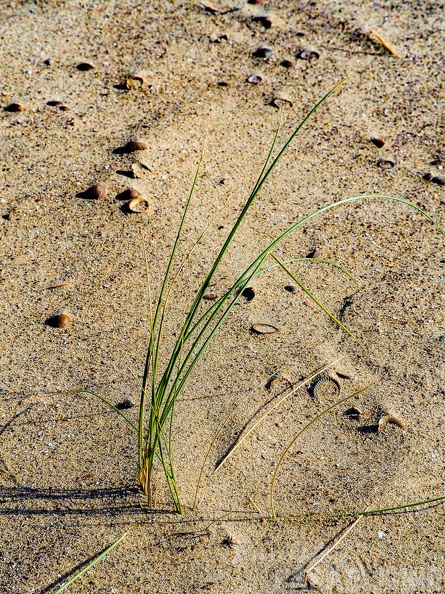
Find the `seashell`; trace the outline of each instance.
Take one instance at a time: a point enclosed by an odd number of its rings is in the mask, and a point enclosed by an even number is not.
[[[20,112],[24,110],[23,106],[20,104],[16,103],[12,103],[4,108],[5,111],[10,112]]]
[[[263,80],[261,76],[257,75],[253,74],[255,75],[251,75],[245,80],[249,83],[253,84],[257,84],[261,82]]]
[[[123,147],[122,152],[127,153],[129,153],[139,151],[146,150],[149,148],[147,143],[140,141],[130,141]]]
[[[443,164],[442,160],[439,158],[437,158],[430,162],[430,165],[438,167],[441,167]]]
[[[269,48],[265,47],[262,47],[258,48],[252,53],[253,57],[258,58],[271,58],[273,55],[273,51]]]
[[[293,102],[288,98],[284,95],[278,95],[275,97],[271,99],[270,104],[271,105],[278,108],[282,105],[285,104],[290,105],[288,106],[293,107]]]
[[[319,376],[318,378],[312,386],[311,390],[314,397],[317,397],[323,385],[324,387],[323,393],[327,393],[331,396],[331,390],[326,388],[329,386],[333,387],[336,394],[340,393],[341,388],[339,382],[329,375],[324,375]]]
[[[312,250],[306,255],[306,258],[316,258],[320,256],[320,250],[317,248],[316,248]]]
[[[132,177],[136,179],[141,177],[148,172],[152,172],[151,171],[148,166],[140,162],[135,162],[131,167]]]
[[[318,52],[306,49],[305,49],[301,51],[296,55],[297,58],[308,61],[318,60],[320,56]]]
[[[296,294],[298,291],[298,287],[294,285],[288,285],[284,287],[286,291],[291,292],[289,293]]]
[[[290,60],[283,60],[280,64],[281,66],[289,69],[294,67],[294,62]]]
[[[128,209],[133,212],[137,213],[141,213],[148,210],[149,208],[149,203],[147,199],[139,195],[131,200],[128,204]]]
[[[377,432],[380,433],[387,424],[394,424],[400,427],[404,432],[408,429],[402,420],[393,415],[388,414],[388,415],[383,416],[378,422],[377,427]]]
[[[273,325],[266,323],[254,323],[251,327],[251,331],[258,334],[271,334],[277,332],[279,332],[279,329]]]
[[[57,328],[63,329],[70,325],[72,322],[72,318],[67,314],[61,314],[50,317],[46,320],[45,324],[52,327]]]
[[[82,62],[77,65],[77,69],[80,71],[87,71],[91,70],[95,68],[91,63],[83,62]]]
[[[379,160],[377,163],[378,167],[379,167],[382,169],[390,169],[394,167],[395,165],[396,164],[392,161],[388,160]]]
[[[270,17],[268,16],[256,16],[258,17],[253,17],[252,20],[253,22],[257,22],[264,26],[265,29],[270,29],[272,26],[272,21]]]
[[[103,198],[108,193],[108,187],[101,185],[97,184],[92,186],[86,190],[82,193],[78,194],[78,196],[87,199],[99,199]]]
[[[255,292],[253,288],[251,287],[246,287],[242,292],[241,294],[245,301],[245,302],[249,302],[253,300],[255,296]]]
[[[49,100],[51,101],[47,101],[46,105],[51,106],[57,107],[58,106],[62,105],[62,102],[57,100]]]
[[[385,140],[384,140],[380,138],[371,138],[371,142],[378,148],[382,148],[385,144]]]
[[[360,416],[362,415],[362,411],[358,408],[354,406],[345,411],[345,415],[349,418],[353,420],[360,420]]]

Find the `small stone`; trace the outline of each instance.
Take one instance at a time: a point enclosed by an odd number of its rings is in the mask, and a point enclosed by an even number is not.
[[[57,107],[62,105],[62,102],[57,100],[49,100],[51,101],[47,101],[46,105],[50,106]]]
[[[149,148],[147,143],[140,141],[130,141],[123,147],[122,152],[127,153],[129,153],[139,151],[146,150]]]
[[[284,60],[279,64],[283,67],[289,69],[294,67],[294,62],[290,60]]]
[[[115,405],[118,410],[126,410],[131,408],[135,406],[134,405],[130,400],[126,399],[121,402]]]
[[[257,22],[264,26],[265,29],[268,29],[272,27],[272,21],[270,17],[268,16],[259,16],[257,17],[253,17],[252,20],[253,22]]]

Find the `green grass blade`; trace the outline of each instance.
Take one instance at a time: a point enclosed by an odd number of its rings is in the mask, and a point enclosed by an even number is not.
[[[333,321],[356,341],[360,344],[360,342],[350,330],[344,325],[320,302],[318,298],[313,295],[289,270],[272,252],[271,257],[275,259],[275,260],[279,265],[301,289],[312,300],[330,317]]]
[[[62,592],[89,570],[100,561],[120,543],[126,536],[126,533],[119,538],[111,545],[104,551],[96,557],[84,568],[80,571],[74,576],[66,583],[58,589],[54,594],[59,594]]]
[[[138,433],[138,427],[120,410],[114,405],[102,396],[90,390],[86,389],[75,389],[66,393],[83,393],[91,395],[95,397],[99,400],[104,403],[115,412],[124,419],[129,426]]]
[[[308,257],[301,257],[299,258],[294,258],[286,260],[282,260],[282,264],[288,264],[298,262],[317,263],[321,263],[329,265],[339,270],[353,282],[358,286],[361,284],[356,280],[351,273],[346,270],[345,268],[334,262],[330,260],[320,258]],[[278,264],[273,264],[262,269],[258,272],[261,273],[268,271],[279,266]]]

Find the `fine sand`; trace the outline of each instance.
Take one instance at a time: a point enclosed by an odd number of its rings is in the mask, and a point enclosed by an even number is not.
[[[149,330],[149,300],[144,255],[146,247],[152,299],[157,294],[208,131],[199,182],[178,254],[178,263],[226,201],[230,204],[210,228],[174,287],[168,311],[161,367],[200,283],[256,181],[284,110],[279,148],[314,104],[339,80],[354,75],[334,93],[306,125],[263,188],[208,290],[218,297],[273,239],[305,215],[336,200],[366,193],[390,194],[411,201],[445,224],[444,135],[443,6],[436,2],[291,1],[250,4],[243,0],[218,2],[102,0],[1,0],[1,136],[0,249],[1,257],[0,428],[0,592],[50,594],[125,532],[125,540],[67,590],[76,594],[214,593],[269,594],[288,592],[433,594],[445,592],[442,502],[364,517],[338,542],[357,517],[331,518],[327,515],[400,506],[444,496],[444,238],[428,219],[404,204],[381,199],[348,203],[311,220],[275,249],[283,260],[311,255],[337,263],[357,279],[357,286],[340,269],[313,260],[289,264],[293,272],[358,338],[359,344],[332,322],[304,293],[284,290],[292,282],[276,266],[254,280],[255,299],[235,306],[178,400],[173,431],[174,458],[185,515],[176,515],[160,469],[156,470],[157,508],[150,511],[137,486],[136,436],[123,420],[93,396],[66,392],[83,387],[100,393],[114,404],[131,401],[127,414],[135,421]],[[253,429],[218,473],[214,466],[280,398],[317,369],[330,363],[337,383],[325,382],[316,393],[305,385],[287,397]],[[339,399],[369,386],[368,390],[322,415],[291,447],[277,474],[274,492],[276,520],[271,519],[270,486],[280,455],[303,427]],[[243,399],[209,454],[194,511],[193,498],[202,462],[219,426]],[[143,213],[130,212],[125,190],[138,189],[151,207]],[[146,143],[148,149],[129,154],[119,149],[132,139]],[[254,323],[272,324],[280,331],[263,336],[250,331]],[[50,316],[68,315],[73,323],[58,329],[46,323]],[[95,183],[109,188],[96,200],[81,194]],[[397,420],[377,429],[377,422],[388,413]],[[325,552],[329,553],[306,577],[305,573]]]

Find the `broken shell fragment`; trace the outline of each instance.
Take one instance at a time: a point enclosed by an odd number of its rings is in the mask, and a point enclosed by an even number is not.
[[[136,162],[131,165],[131,169],[133,177],[134,178],[140,178],[148,172],[150,172],[150,171],[149,167],[144,164],[140,162]]]
[[[360,416],[362,415],[362,411],[357,407],[354,406],[345,411],[345,415],[350,419],[355,420],[360,420]]]
[[[318,60],[320,56],[318,52],[306,49],[305,49],[301,51],[296,55],[297,58],[308,61],[313,61]]]
[[[251,327],[251,331],[258,334],[270,334],[275,333],[279,331],[279,329],[273,325],[266,323],[254,323]]]
[[[144,142],[140,141],[129,141],[123,148],[123,152],[129,153],[138,151],[147,150],[149,145]]]
[[[128,204],[128,209],[133,212],[137,213],[141,213],[144,212],[149,209],[149,203],[147,199],[139,195],[131,200]]]
[[[52,327],[57,328],[63,329],[70,325],[72,323],[72,319],[69,315],[65,314],[60,314],[51,317],[46,320],[45,324]]]
[[[377,163],[378,167],[382,169],[390,169],[394,167],[395,165],[396,164],[392,161],[388,160],[379,160]]]
[[[265,29],[268,29],[272,27],[272,22],[271,17],[267,16],[256,16],[258,17],[253,17],[252,20],[253,22],[257,22],[264,26]]]
[[[371,138],[371,142],[378,148],[382,148],[385,144],[385,142],[383,139],[379,138]]]
[[[16,103],[12,103],[4,108],[5,111],[10,112],[20,112],[24,110],[23,106],[20,104]]]
[[[271,105],[278,108],[283,105],[287,105],[291,107],[293,107],[293,103],[289,98],[284,95],[277,95],[275,98],[274,96],[270,102],[270,106]]]
[[[77,195],[84,198],[89,199],[99,199],[104,198],[108,191],[107,187],[102,185],[96,184],[87,189],[86,191]]]
[[[377,432],[380,433],[387,424],[392,424],[396,425],[402,429],[404,431],[408,430],[404,422],[400,419],[393,415],[388,414],[380,418],[377,425]]]
[[[261,82],[262,81],[262,77],[254,74],[255,75],[251,75],[246,79],[248,83],[253,84],[257,84]]]

